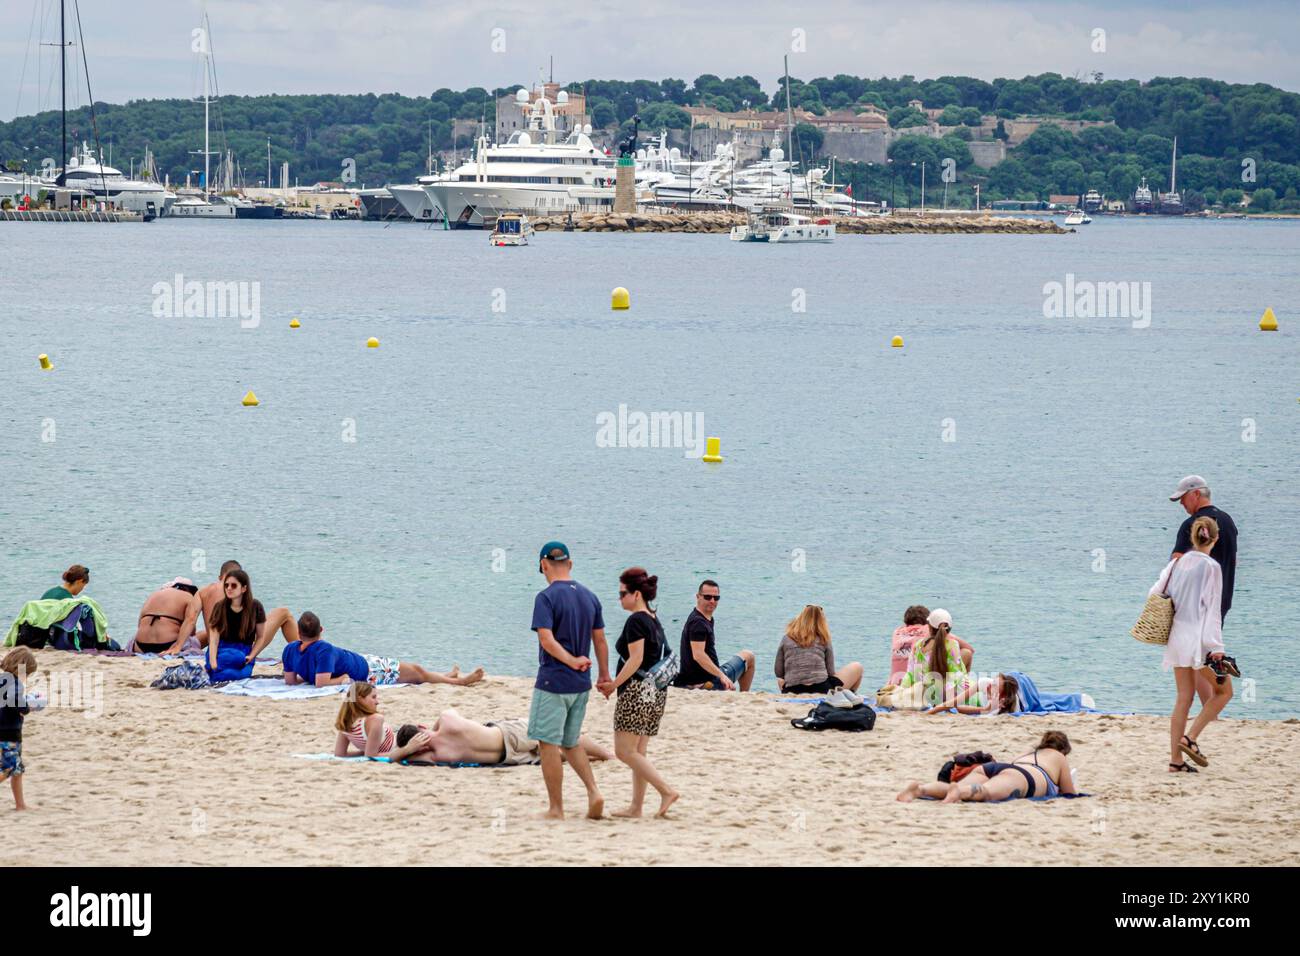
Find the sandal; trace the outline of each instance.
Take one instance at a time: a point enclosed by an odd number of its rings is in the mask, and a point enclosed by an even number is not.
[[[1174,763],[1170,762],[1169,765],[1170,771],[1184,773],[1197,773],[1196,768],[1187,765],[1186,762]]]
[[[1225,654],[1216,662],[1211,655],[1207,654],[1207,664],[1215,673],[1221,683],[1223,677],[1228,676],[1240,678],[1241,673],[1234,658]]]
[[[1182,736],[1179,746],[1181,751],[1199,765],[1203,767],[1208,765],[1208,758],[1204,756],[1196,742],[1186,735]]]

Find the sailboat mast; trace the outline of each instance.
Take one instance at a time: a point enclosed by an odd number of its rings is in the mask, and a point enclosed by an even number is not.
[[[1177,136],[1174,137],[1171,171],[1171,193],[1176,192],[1176,168],[1177,146]]]
[[[66,185],[67,157],[66,88],[66,46],[65,23],[65,0],[60,0],[60,42],[61,86],[62,162],[58,185]]]
[[[790,90],[790,82],[788,68],[788,55],[784,56],[785,76],[785,87],[787,106],[787,124],[788,136],[787,147],[789,154],[787,158],[789,162],[793,163],[793,143],[792,139],[793,131],[793,125]]]
[[[205,194],[210,190],[209,115],[210,85],[210,62],[208,26],[205,15],[204,32],[204,49],[203,53],[204,63],[204,95],[205,117],[204,164],[204,174],[203,187]]]

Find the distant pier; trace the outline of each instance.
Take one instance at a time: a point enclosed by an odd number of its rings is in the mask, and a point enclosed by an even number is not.
[[[949,214],[932,216],[909,215],[905,216],[831,217],[837,233],[880,235],[903,234],[1062,234],[1073,232],[1047,220],[974,214],[961,216]],[[747,220],[743,214],[732,212],[703,212],[699,213],[640,213],[624,216],[604,213],[596,214],[546,216],[530,220],[536,231],[642,232],[724,233]]]
[[[0,210],[0,220],[9,221],[52,222],[143,222],[143,216],[138,213],[123,211],[97,211],[37,209],[39,210]]]

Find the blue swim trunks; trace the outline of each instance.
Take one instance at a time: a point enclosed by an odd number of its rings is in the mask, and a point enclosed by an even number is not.
[[[17,776],[23,774],[24,768],[21,757],[22,753],[22,746],[21,742],[0,741],[0,776],[10,774]]]

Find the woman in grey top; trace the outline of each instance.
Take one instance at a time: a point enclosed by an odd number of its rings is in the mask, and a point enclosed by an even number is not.
[[[782,692],[793,694],[812,693],[826,693],[842,687],[857,691],[863,676],[863,666],[857,662],[853,662],[836,671],[831,639],[823,608],[817,605],[807,605],[798,616],[788,623],[785,634],[778,648],[775,661],[775,674]]]

